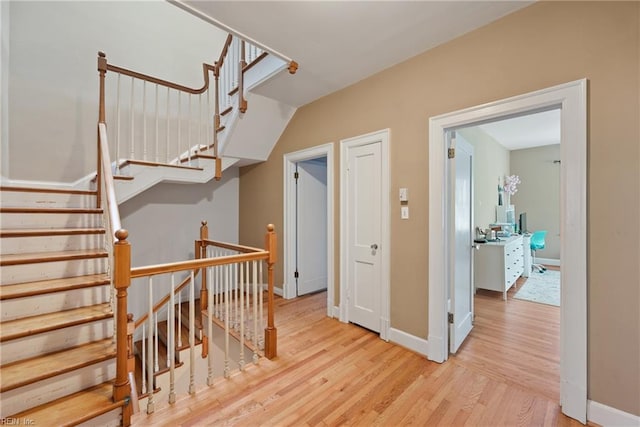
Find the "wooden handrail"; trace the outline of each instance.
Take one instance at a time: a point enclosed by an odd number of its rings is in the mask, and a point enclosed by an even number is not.
[[[155,84],[195,95],[204,93],[209,88],[209,75],[208,71],[215,71],[215,66],[209,64],[203,63],[204,85],[200,88],[192,88],[165,80],[137,72],[113,65],[109,64],[105,65],[107,70],[150,82]]]
[[[216,64],[218,68],[221,68],[227,55],[230,46],[233,38],[232,34],[228,34],[224,45],[218,60]]]
[[[239,252],[247,253],[256,252],[263,252],[265,249],[256,248],[248,246],[234,244],[223,242],[215,241],[207,239],[203,239],[202,241],[205,245],[210,246],[214,246],[222,248],[231,250],[235,250]]]
[[[245,254],[234,255],[212,258],[206,258],[162,264],[131,268],[131,278],[137,278],[142,277],[188,270],[194,270],[203,268],[257,260],[267,260],[270,252],[264,251]]]
[[[99,153],[101,154],[102,172],[105,188],[107,205],[109,217],[109,221],[112,233],[111,238],[114,240],[116,231],[121,229],[121,223],[118,205],[115,193],[114,179],[111,170],[111,164],[106,127],[105,123],[98,123],[99,139]]]

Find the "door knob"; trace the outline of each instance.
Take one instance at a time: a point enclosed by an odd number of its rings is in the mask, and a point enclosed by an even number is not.
[[[370,246],[372,250],[376,250],[378,249],[378,245],[377,244],[373,244]]]

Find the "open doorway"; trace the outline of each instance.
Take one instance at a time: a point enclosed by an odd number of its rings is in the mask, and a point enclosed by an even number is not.
[[[284,155],[283,179],[284,183],[284,272],[283,297],[288,299],[309,293],[316,292],[326,288],[327,298],[327,316],[338,317],[338,309],[334,307],[334,248],[333,237],[334,233],[333,206],[334,197],[333,170],[334,159],[333,150],[333,142]]]
[[[449,168],[447,154],[450,148],[445,140],[446,130],[528,112],[541,111],[556,107],[560,109],[562,138],[561,153],[561,248],[563,266],[562,273],[560,339],[560,402],[563,413],[582,422],[586,422],[587,391],[586,372],[587,343],[586,254],[587,229],[586,224],[586,187],[587,83],[585,79],[431,118],[429,124],[429,295],[429,359],[442,362],[448,358],[448,287],[454,276],[451,259],[456,244],[450,239],[452,222],[455,211],[451,209],[451,195],[445,183]],[[437,249],[444,246],[443,251]]]

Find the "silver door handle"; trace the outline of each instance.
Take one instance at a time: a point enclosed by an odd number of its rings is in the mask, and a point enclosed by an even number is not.
[[[474,244],[472,244],[472,248],[475,248],[476,250],[480,250],[480,245]]]
[[[369,247],[373,250],[377,250],[378,249],[378,245],[377,244],[373,244]]]

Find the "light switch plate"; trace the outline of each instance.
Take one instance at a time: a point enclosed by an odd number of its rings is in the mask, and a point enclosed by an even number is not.
[[[401,219],[409,219],[409,207],[407,206],[402,206],[401,209]]]
[[[400,188],[399,191],[399,200],[402,202],[404,202],[408,201],[408,189],[406,188]]]

